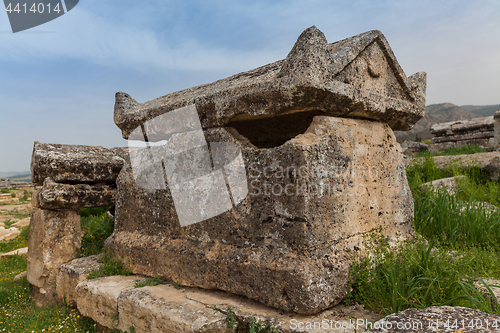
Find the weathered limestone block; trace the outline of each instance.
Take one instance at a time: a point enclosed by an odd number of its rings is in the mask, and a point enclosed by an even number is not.
[[[74,306],[76,303],[76,299],[75,292],[77,285],[81,282],[85,281],[92,270],[99,269],[100,265],[98,260],[100,256],[96,255],[73,260],[60,266],[57,274],[56,283],[56,290],[58,299],[61,300],[65,299],[67,304]]]
[[[226,315],[200,302],[188,298],[183,291],[179,291],[172,286],[168,285],[158,285],[160,286],[146,287],[126,290],[122,292],[118,298],[118,302],[119,324],[117,328],[123,331],[127,331],[132,325],[137,333],[160,332],[210,333],[226,332],[227,324],[226,320]]]
[[[474,286],[482,293],[488,296],[490,299],[494,310],[500,308],[500,279],[490,279],[486,278],[481,280],[474,282]]]
[[[0,258],[9,257],[11,257],[17,255],[26,255],[28,251],[28,248],[26,247],[22,248],[21,248],[5,253],[0,255]]]
[[[432,135],[439,136],[447,136],[455,134],[465,133],[470,132],[492,131],[494,126],[494,122],[493,115],[489,117],[484,117],[476,118],[469,120],[462,120],[450,122],[436,124],[432,125],[430,130]]]
[[[251,317],[255,321],[261,321],[265,324],[270,323],[282,333],[309,332],[317,333],[329,331],[324,324],[328,324],[332,332],[341,330],[346,333],[355,333],[350,324],[356,318],[362,318],[366,322],[372,323],[381,318],[380,315],[364,309],[360,305],[348,306],[341,304],[315,315],[299,315],[274,309],[240,296],[225,292],[195,288],[176,288],[170,284],[137,288],[129,288],[132,280],[142,280],[136,277],[126,277],[116,276],[80,283],[78,287],[79,295],[77,302],[82,302],[82,308],[86,305],[87,314],[102,325],[126,332],[132,327],[136,333],[162,332],[205,333],[228,333],[226,319],[228,305],[232,309],[237,325],[251,322]],[[357,332],[366,326],[357,321]],[[309,325],[314,324],[316,329],[311,329]],[[318,323],[323,323],[322,327],[318,328]],[[339,329],[339,324],[346,329]]]
[[[57,272],[61,264],[65,263],[76,257],[76,249],[81,246],[81,236],[80,217],[78,212],[69,210],[63,211],[54,211],[38,209],[32,212],[29,231],[27,267],[28,275],[28,281],[35,286],[48,292],[52,298],[55,293],[55,287]]]
[[[411,141],[404,141],[401,145],[402,150],[403,154],[407,155],[408,156],[413,156],[423,151],[428,151],[430,146],[424,143]]]
[[[115,231],[106,244],[133,269],[133,273],[170,278],[182,285],[223,290],[245,296],[276,308],[306,314],[316,313],[340,302],[346,295],[350,264],[348,252],[362,248],[362,237],[372,229],[382,227],[383,233],[393,239],[397,232],[405,238],[413,235],[413,201],[406,177],[402,155],[391,128],[386,124],[375,121],[316,116],[305,132],[272,149],[259,149],[234,129],[220,128],[204,130],[208,142],[231,142],[241,149],[246,169],[249,192],[242,202],[222,214],[198,223],[181,227],[169,187],[159,190],[144,189],[136,185],[131,166],[126,163],[117,180],[117,193]]]
[[[96,146],[65,145],[59,144],[46,144],[36,141],[34,145],[31,164],[32,178],[32,182],[37,185],[43,185],[44,179],[49,177],[54,181],[60,183],[113,183],[125,161],[112,150]]]
[[[429,182],[427,182],[421,185],[420,189],[423,190],[426,188],[432,188],[436,190],[443,189],[449,193],[450,195],[454,194],[457,188],[457,180],[464,180],[466,176],[455,176],[457,177],[452,177],[444,178]]]
[[[19,229],[15,227],[11,227],[7,229],[4,226],[0,226],[0,241],[5,241],[13,239],[19,235],[20,233]]]
[[[477,141],[481,144],[487,143],[485,142],[494,136],[494,120],[493,116],[487,117],[475,118],[471,120],[462,120],[436,124],[432,125],[430,130],[433,135],[432,141],[433,143],[454,142],[459,142],[463,141],[463,144],[472,144]]]
[[[477,132],[461,134],[460,136],[459,134],[453,135],[436,137],[432,138],[432,142],[434,143],[449,142],[466,141],[484,139],[489,139],[493,137],[495,132],[491,131],[477,131]]]
[[[43,187],[40,191],[36,191],[37,195],[36,204],[39,208],[55,210],[62,210],[66,209],[77,210],[81,208],[103,207],[114,206],[115,196],[115,185],[99,185],[79,184],[75,185],[69,184],[62,184],[53,182],[51,178],[45,178]]]
[[[495,149],[496,149],[500,148],[500,110],[498,111],[496,111],[493,117],[494,119],[494,136],[495,140],[494,145]]]
[[[426,74],[422,72],[407,77],[398,63],[386,39],[380,31],[375,30],[329,44],[322,32],[313,26],[303,32],[285,59],[211,83],[177,92],[143,103],[138,103],[126,93],[120,92],[116,94],[114,121],[121,130],[124,138],[128,138],[132,131],[149,120],[176,109],[194,104],[197,108],[203,129],[222,126],[249,119],[256,119],[300,112],[320,112],[324,115],[378,120],[387,123],[393,130],[409,130],[425,113]],[[154,135],[160,133],[162,128],[149,130],[150,141],[155,141]]]
[[[75,290],[75,296],[77,307],[81,314],[94,320],[100,324],[107,327],[114,328],[119,326],[119,321],[117,300],[119,295],[125,290],[133,289],[136,281],[143,281],[144,277],[132,276],[111,276],[97,279],[84,281],[78,284]]]
[[[442,306],[442,307],[433,306],[425,309],[417,309],[411,308],[388,316],[374,323],[373,328],[367,333],[377,333],[416,332],[423,333],[446,332],[462,332],[489,333],[500,332],[500,316],[482,312],[476,309],[461,307]],[[457,322],[457,326],[453,327],[453,322]]]

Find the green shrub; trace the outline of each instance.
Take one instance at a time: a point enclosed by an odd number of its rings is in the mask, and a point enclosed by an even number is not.
[[[84,257],[101,253],[104,251],[104,242],[112,233],[114,229],[114,222],[108,218],[105,212],[98,216],[89,215],[81,217],[81,227],[83,232],[81,248],[77,250],[77,257]]]
[[[96,207],[94,208],[84,208],[80,209],[80,215],[83,219],[83,217],[100,216],[104,214],[108,211],[109,211],[110,207]]]
[[[0,192],[3,194],[10,193],[10,190],[5,188],[1,188],[3,189],[0,189]]]

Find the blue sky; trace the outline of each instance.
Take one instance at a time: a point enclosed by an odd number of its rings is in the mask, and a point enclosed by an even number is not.
[[[52,21],[24,32],[12,34],[6,12],[0,14],[0,172],[29,170],[33,141],[113,147],[127,145],[113,121],[114,94],[118,91],[128,92],[140,103],[175,91],[210,82],[284,58],[302,31],[315,24],[331,42],[374,29],[382,30],[407,76],[419,71],[428,72],[427,104],[449,102],[460,105],[467,104],[483,105],[500,103],[500,6],[499,0],[483,1],[390,1],[334,1],[330,0],[292,1],[244,1],[230,0],[208,1],[178,1],[81,0],[73,10]]]

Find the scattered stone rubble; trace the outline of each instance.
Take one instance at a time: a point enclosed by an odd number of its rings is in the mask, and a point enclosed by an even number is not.
[[[17,181],[11,181],[10,179],[4,178],[0,178],[0,188],[9,188],[24,189],[32,187],[32,183],[28,182]]]
[[[114,206],[115,186],[114,182],[124,162],[116,151],[100,147],[51,144],[45,144],[35,141],[31,167],[33,184],[44,186],[32,194],[32,202],[33,208],[38,208],[32,212],[29,232],[28,257],[28,280],[34,287],[34,298],[38,301],[54,301],[56,294],[56,276],[60,265],[75,258],[76,250],[81,244],[81,234],[79,208]]]
[[[432,125],[430,130],[433,137],[431,141],[442,149],[452,146],[471,145],[471,144],[482,145],[487,145],[493,143],[494,133],[494,125],[495,121],[493,116],[487,117],[475,118],[471,120],[463,120],[436,124]]]

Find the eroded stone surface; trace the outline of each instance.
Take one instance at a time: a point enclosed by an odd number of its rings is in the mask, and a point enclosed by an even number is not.
[[[32,212],[29,231],[27,267],[28,275],[28,281],[32,284],[47,291],[51,294],[55,294],[55,287],[57,272],[60,265],[73,259],[76,255],[76,249],[81,246],[81,237],[80,216],[78,212],[74,211],[54,211],[39,209]]]
[[[160,332],[212,333],[221,332],[225,332],[227,325],[225,320],[226,315],[200,302],[194,301],[185,296],[184,292],[180,291],[169,285],[158,285],[160,286],[146,287],[126,290],[121,293],[118,299],[119,324],[118,329],[125,331],[132,325],[137,333]]]
[[[34,145],[31,164],[32,178],[32,182],[37,185],[42,185],[45,178],[50,178],[54,181],[60,183],[113,183],[115,180],[124,162],[122,158],[117,155],[119,153],[106,148],[95,146],[67,145],[59,144],[46,144],[36,141]]]
[[[82,315],[86,316],[91,318],[100,324],[107,327],[114,328],[119,327],[119,321],[117,300],[119,296],[123,291],[134,288],[135,282],[144,280],[144,277],[132,276],[112,276],[97,279],[84,281],[78,284],[75,290],[75,297],[78,309]]]
[[[273,149],[258,149],[234,130],[222,128],[205,130],[208,142],[233,142],[241,149],[245,163],[249,190],[247,197],[236,207],[213,218],[181,228],[169,190],[143,190],[136,185],[130,165],[125,166],[118,179],[115,231],[106,244],[132,268],[134,273],[169,278],[182,285],[224,290],[249,297],[276,308],[306,314],[315,313],[340,302],[346,295],[349,270],[349,251],[362,248],[362,236],[374,228],[382,227],[384,234],[393,238],[397,232],[404,237],[413,236],[413,200],[408,186],[401,152],[390,127],[380,122],[319,116],[314,119],[306,132]]]
[[[95,255],[87,257],[75,259],[67,263],[61,265],[57,273],[56,284],[56,289],[57,297],[61,300],[65,299],[68,305],[76,305],[75,289],[79,283],[85,281],[92,270],[99,269],[100,263],[98,262],[99,256]]]
[[[422,190],[427,187],[429,187],[435,189],[435,190],[442,189],[446,190],[450,195],[454,194],[457,188],[457,180],[464,180],[466,176],[455,176],[457,177],[452,177],[444,178],[422,184],[420,188]]]
[[[58,210],[65,209],[77,210],[81,208],[103,207],[114,206],[115,202],[115,185],[99,185],[79,184],[75,185],[69,184],[62,184],[54,182],[51,178],[46,178],[42,189],[35,192],[37,196],[36,203],[37,206],[44,209]]]
[[[21,228],[29,226],[30,222],[30,217],[28,217],[23,219],[22,219],[12,224],[12,226],[19,228]]]
[[[494,117],[494,148],[496,149],[500,148],[500,110],[498,111],[496,111],[493,117]]]
[[[426,73],[421,72],[407,78],[397,61],[387,41],[380,31],[375,30],[329,44],[322,32],[313,26],[303,32],[285,59],[215,82],[177,92],[143,103],[138,103],[126,93],[118,92],[116,97],[114,121],[122,131],[124,138],[128,138],[132,131],[152,119],[170,111],[193,104],[196,105],[203,129],[211,128],[251,119],[302,112],[319,111],[326,115],[354,118],[372,119],[387,123],[395,130],[408,130],[424,115],[425,107]],[[149,139],[153,141],[158,131],[152,128]]]
[[[485,313],[475,309],[460,307],[443,306],[441,307],[431,307],[424,309],[416,309],[412,308],[388,316],[375,323],[373,327],[369,332],[374,333],[378,332],[382,333],[404,333],[409,332],[428,333],[443,332],[441,333],[470,332],[479,333],[496,332],[500,332],[500,316]],[[457,326],[452,326],[456,319]]]

